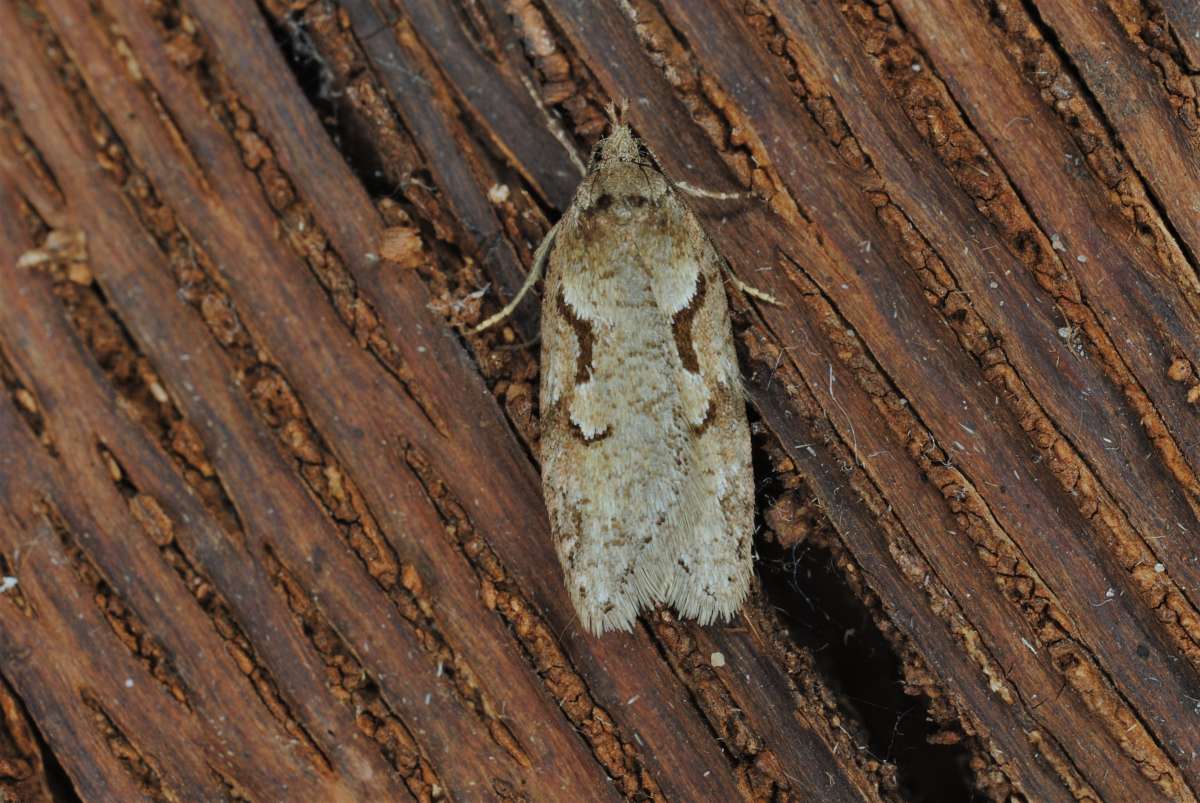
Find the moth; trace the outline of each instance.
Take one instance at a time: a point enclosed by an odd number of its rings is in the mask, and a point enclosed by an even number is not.
[[[616,629],[629,630],[640,609],[663,602],[703,624],[734,616],[746,598],[751,578],[754,511],[750,435],[723,280],[728,268],[674,188],[714,197],[684,184],[672,185],[645,144],[610,110],[614,130],[594,148],[588,169],[567,211],[539,245],[526,283],[508,306],[475,328],[479,332],[508,316],[544,271],[546,276],[542,305],[540,405],[543,490],[554,541],[570,597],[582,623],[593,635]],[[736,287],[761,298],[772,300],[729,275]]]

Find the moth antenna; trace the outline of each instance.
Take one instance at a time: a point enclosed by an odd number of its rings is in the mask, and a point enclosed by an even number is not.
[[[673,184],[675,188],[685,193],[694,197],[717,200],[733,200],[742,199],[753,197],[753,193],[733,192],[726,192],[710,190],[695,186],[685,181],[678,181]]]
[[[470,335],[478,334],[508,318],[542,275],[547,261],[550,249],[560,223],[555,223],[545,235],[534,256],[534,261],[525,281],[515,297],[502,309],[469,331]]]
[[[776,306],[783,306],[778,300],[768,293],[745,283],[736,276],[732,271],[728,263],[723,261],[723,265],[724,271],[729,280],[739,291],[748,296]]]

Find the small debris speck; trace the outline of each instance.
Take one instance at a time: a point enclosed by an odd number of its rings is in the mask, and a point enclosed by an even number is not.
[[[18,579],[14,576],[5,576],[0,579],[0,593],[5,593],[15,588],[18,584]]]
[[[510,188],[505,184],[496,184],[489,188],[487,195],[489,201],[493,204],[500,204],[506,202],[510,196]]]
[[[419,267],[423,264],[423,246],[419,231],[415,227],[407,226],[399,226],[386,229],[382,232],[379,247],[379,254],[381,258],[391,261],[402,268],[411,269]]]

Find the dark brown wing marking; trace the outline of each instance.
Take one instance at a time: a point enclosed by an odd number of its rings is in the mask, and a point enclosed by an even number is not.
[[[691,427],[694,437],[700,437],[707,430],[713,419],[715,410],[715,406],[712,400],[710,399],[703,418],[700,424]]]
[[[591,437],[588,437],[577,423],[573,419],[570,423],[570,430],[575,437],[580,441],[586,444],[593,444],[606,439],[611,435],[611,427],[605,427],[602,431]]]
[[[566,301],[561,286],[555,300],[558,312],[571,326],[579,345],[574,383],[576,387],[590,380],[593,372],[593,351],[595,337],[591,323],[578,317]],[[561,414],[568,416],[569,431],[581,442],[591,444],[606,439],[611,433],[611,428],[607,427],[602,431],[590,437],[586,435],[576,422],[569,418],[569,405],[561,405]]]
[[[580,319],[574,312],[567,303],[561,286],[556,298],[557,311],[569,323],[575,334],[579,345],[579,352],[576,363],[575,386],[590,380],[593,370],[592,362],[593,358],[594,335],[593,328],[590,322]]]
[[[707,283],[703,274],[699,274],[695,291],[688,305],[672,317],[672,327],[677,350],[684,369],[692,373],[699,373],[698,357],[692,342],[692,324],[695,316],[704,302],[707,289]]]

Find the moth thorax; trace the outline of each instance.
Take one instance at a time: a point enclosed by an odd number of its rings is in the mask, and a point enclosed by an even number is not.
[[[598,155],[600,162],[613,161],[632,161],[637,160],[643,147],[628,125],[617,125],[609,136],[600,142]]]

